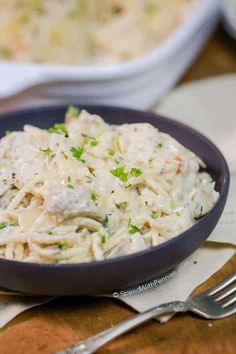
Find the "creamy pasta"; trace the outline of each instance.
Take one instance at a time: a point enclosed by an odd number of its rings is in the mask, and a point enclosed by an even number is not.
[[[52,263],[63,262],[85,262],[105,259],[137,252],[162,243],[174,237],[190,227],[213,207],[219,197],[209,174],[199,169],[205,165],[196,155],[184,147],[169,135],[161,132],[153,126],[147,123],[109,125],[99,116],[91,114],[84,110],[80,111],[75,107],[69,107],[64,124],[59,123],[47,130],[28,125],[24,126],[24,131],[7,132],[0,142],[0,257],[15,260]]]
[[[61,0],[0,0],[0,59],[11,60],[22,62],[42,62],[60,64],[114,64],[135,58],[151,50],[171,34],[170,33],[190,15],[197,0]]]

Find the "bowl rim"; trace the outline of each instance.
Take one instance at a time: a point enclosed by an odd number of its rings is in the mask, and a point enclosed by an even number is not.
[[[220,11],[220,0],[198,0],[198,4],[195,4],[191,14],[181,23],[159,44],[151,50],[135,59],[129,60],[119,64],[114,64],[102,66],[100,65],[79,65],[75,64],[69,65],[62,64],[32,63],[21,63],[14,61],[1,60],[0,64],[6,64],[17,67],[26,68],[38,71],[42,74],[49,75],[48,79],[53,79],[57,81],[66,79],[72,81],[83,80],[90,81],[106,79],[118,79],[124,76],[128,77],[140,74],[148,70],[155,65],[163,61],[167,60],[169,56],[173,55],[195,33],[204,21],[206,21],[210,13],[215,13],[219,15]]]
[[[158,245],[149,247],[143,251],[137,252],[131,254],[98,261],[71,263],[44,263],[28,262],[13,260],[9,260],[4,258],[0,258],[0,266],[3,264],[15,266],[20,266],[24,268],[37,269],[44,269],[53,270],[58,269],[62,270],[69,269],[87,269],[96,267],[111,266],[124,261],[130,261],[146,255],[154,253],[158,250],[160,251],[164,248],[168,247],[175,243],[177,239],[184,239],[186,235],[197,229],[201,225],[211,217],[222,203],[224,204],[227,198],[230,182],[230,173],[228,165],[224,156],[218,147],[206,136],[188,125],[178,121],[155,113],[151,111],[144,111],[130,108],[115,106],[82,103],[80,102],[75,102],[74,106],[79,106],[83,109],[106,109],[113,110],[140,115],[141,114],[147,115],[151,118],[164,120],[169,124],[178,128],[186,130],[201,140],[210,145],[214,152],[218,157],[218,161],[221,161],[223,169],[223,181],[221,189],[219,192],[219,198],[213,208],[192,226],[183,232],[168,240]],[[60,109],[66,110],[69,104],[60,104],[56,105],[52,105],[26,109],[22,109],[0,114],[0,126],[1,124],[1,119],[6,118],[10,119],[21,115],[47,111],[48,112]]]

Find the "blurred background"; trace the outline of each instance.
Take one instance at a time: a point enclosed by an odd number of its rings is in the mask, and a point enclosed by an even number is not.
[[[154,107],[175,86],[188,81],[223,74],[236,72],[236,47],[234,38],[236,33],[236,0],[72,0],[0,0],[0,107],[1,111],[22,107],[61,102],[73,102],[109,104],[148,109]]]

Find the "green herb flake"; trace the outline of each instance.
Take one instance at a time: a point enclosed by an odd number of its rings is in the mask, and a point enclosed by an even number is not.
[[[45,154],[47,156],[51,156],[52,152],[52,149],[48,147],[49,148],[40,148],[39,150]]]
[[[110,149],[109,148],[108,153],[110,156],[114,156],[115,154],[115,150],[114,149]]]
[[[102,246],[106,241],[106,235],[102,234],[98,235],[100,236],[100,242]]]
[[[74,186],[72,184],[68,183],[67,186],[69,189],[74,189]]]
[[[131,174],[136,177],[140,176],[143,172],[142,171],[141,169],[137,168],[132,168],[131,170]]]
[[[162,143],[158,143],[157,145],[156,143],[156,148],[160,149],[161,147],[162,149],[163,145]]]
[[[158,213],[154,212],[151,214],[151,218],[156,219],[158,217]]]
[[[54,233],[50,230],[48,230],[47,233],[48,235],[52,235]]]
[[[170,203],[171,210],[172,208],[173,210],[175,206],[175,202],[173,198]]]
[[[96,192],[92,192],[91,195],[90,199],[91,199],[92,202],[96,205],[98,205],[98,196]]]
[[[48,130],[49,133],[53,133],[62,134],[66,136],[67,138],[68,134],[68,133],[67,129],[63,123],[57,123],[55,124],[50,128]]]
[[[119,203],[115,202],[115,207],[116,205],[117,209],[120,209],[122,203]]]
[[[109,220],[108,216],[107,214],[102,222],[102,224],[103,228],[107,229],[108,228]]]
[[[129,219],[128,224],[128,230],[129,234],[134,234],[140,231],[138,227],[137,226],[132,224],[131,219]]]
[[[90,139],[90,146],[93,147],[97,146],[99,143],[99,142],[96,138],[92,137]]]
[[[6,228],[8,225],[8,223],[6,222],[0,222],[0,229]]]
[[[85,136],[85,139],[83,141],[83,145],[89,145],[90,147],[94,147],[98,145],[99,143],[99,142],[95,137],[91,137],[83,135]]]
[[[181,215],[182,214],[178,211],[176,211],[176,214],[179,218]]]
[[[77,147],[79,148],[73,147],[72,146],[70,150],[71,152],[73,157],[79,161],[83,162],[84,164],[85,162],[85,160],[81,159],[81,156],[84,152],[84,148],[82,147]]]
[[[130,225],[129,231],[128,229],[129,234],[134,234],[140,231],[138,227],[134,225]]]
[[[66,249],[67,245],[66,246],[66,242],[58,242],[57,244],[58,248],[62,250]]]
[[[148,201],[145,201],[145,205],[148,206]]]
[[[126,182],[127,182],[128,178],[128,176],[124,169],[124,167],[119,167],[113,170],[110,170],[111,174],[116,177],[120,179],[121,181]]]
[[[68,116],[70,118],[77,118],[78,116],[80,111],[79,108],[78,108],[74,106],[69,106],[66,112],[66,116]]]

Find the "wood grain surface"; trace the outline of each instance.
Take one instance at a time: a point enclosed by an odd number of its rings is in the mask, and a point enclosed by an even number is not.
[[[58,298],[53,302],[38,308],[32,309],[20,315],[0,331],[0,354],[51,354],[55,351],[71,345],[132,316],[135,312],[117,300],[86,297]],[[159,324],[154,320],[112,342],[103,348],[99,353],[125,354],[123,353],[148,354],[156,353],[165,354],[223,354],[236,353],[236,316],[218,321],[208,321],[192,315],[178,315],[165,324]],[[220,27],[180,83],[215,75],[236,72],[236,43],[228,37]],[[205,289],[236,270],[236,255],[217,273],[195,291],[196,293]]]

